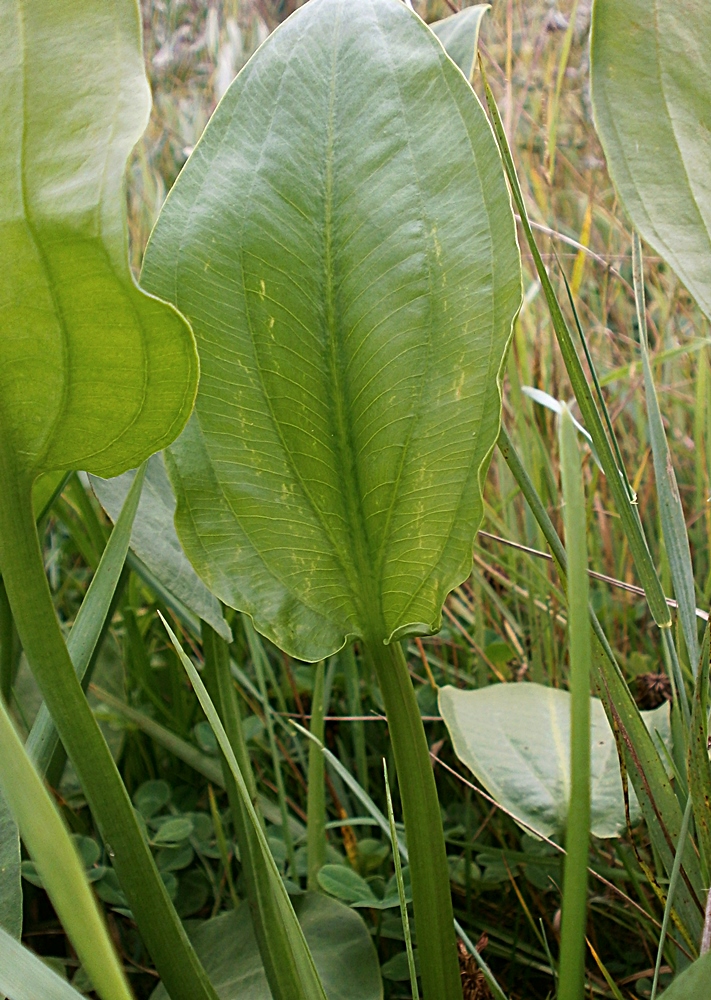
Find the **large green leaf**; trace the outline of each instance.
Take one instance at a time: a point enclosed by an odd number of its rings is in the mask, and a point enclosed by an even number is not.
[[[471,78],[475,64],[481,20],[486,11],[490,9],[490,4],[484,3],[465,8],[450,16],[430,24],[430,28],[438,38],[450,57],[459,67],[467,79]]]
[[[207,622],[226,640],[231,640],[231,632],[223,616],[219,603],[196,574],[182,550],[174,525],[175,500],[166,472],[162,454],[156,454],[149,459],[146,468],[144,485],[131,536],[131,549],[163,587],[199,618]],[[109,480],[91,476],[91,485],[98,499],[112,520],[117,521],[136,474],[133,470]]]
[[[633,223],[645,240],[673,267],[706,314],[711,317],[711,186],[708,175],[711,151],[711,6],[704,0],[594,0],[591,46],[592,96],[596,123],[612,178]]]
[[[329,1000],[382,1000],[383,990],[377,954],[365,924],[355,912],[340,902],[315,893],[308,893],[294,899],[294,905]],[[221,1000],[272,1000],[253,930],[248,906],[243,903],[237,911],[229,911],[198,926],[191,938]],[[168,995],[161,984],[152,995],[151,1000],[167,1000]]]
[[[190,329],[174,308],[138,290],[128,267],[124,174],[127,156],[148,122],[150,93],[143,66],[137,3],[127,0],[107,4],[101,0],[70,0],[49,4],[39,0],[0,0],[0,118],[4,126],[0,151],[0,423],[3,442],[26,478],[48,470],[85,468],[106,476],[133,467],[176,436],[190,413],[199,371]]]
[[[313,0],[270,36],[227,93],[165,204],[146,254],[143,279],[149,289],[174,301],[194,324],[203,373],[195,416],[169,454],[169,470],[178,498],[176,525],[187,555],[212,592],[228,604],[251,613],[259,630],[300,659],[318,660],[342,646],[350,634],[378,640],[439,629],[442,600],[470,570],[472,538],[481,518],[480,481],[500,424],[500,369],[520,295],[520,271],[511,208],[492,134],[477,98],[425,25],[397,0]]]
[[[440,690],[439,704],[457,755],[485,786],[497,801],[523,822],[545,837],[560,836],[565,830],[570,792],[570,695],[567,691],[527,683],[499,685],[468,691],[446,686]],[[591,832],[598,837],[614,837],[623,832],[626,826],[622,783],[616,743],[601,702],[591,698]],[[649,729],[660,739],[669,738],[668,705],[644,714]],[[634,794],[630,790],[630,808],[634,821],[641,815]]]

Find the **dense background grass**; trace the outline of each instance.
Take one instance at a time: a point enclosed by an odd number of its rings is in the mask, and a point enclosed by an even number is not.
[[[654,485],[631,286],[631,231],[616,201],[592,122],[588,86],[588,1],[495,0],[482,25],[481,50],[515,155],[530,214],[562,301],[566,298],[560,268],[567,274],[631,480],[638,492],[640,514],[667,593],[671,593]],[[204,918],[232,905],[232,892],[240,893],[240,870],[232,855],[232,834],[225,795],[145,731],[148,717],[215,760],[213,739],[155,614],[160,602],[131,574],[102,648],[92,694],[127,784],[154,831],[170,816],[191,821],[180,858],[155,849],[182,916]],[[500,454],[495,451],[486,487],[486,515],[475,547],[472,577],[450,597],[440,635],[411,644],[408,657],[424,716],[438,713],[433,682],[469,687],[532,680],[561,687],[567,685],[566,601],[550,561],[504,544],[503,539],[545,552],[544,541]],[[561,868],[558,854],[527,836],[469,785],[467,773],[454,757],[442,722],[427,721],[445,822],[457,915],[473,938],[488,937],[484,954],[512,999],[542,1000],[555,990],[547,948],[557,955]],[[154,94],[153,120],[135,152],[128,182],[132,263],[137,272],[146,240],[166,194],[230,81],[261,41],[294,8],[294,0],[144,0],[145,58]],[[709,475],[705,458],[711,434],[711,381],[707,324],[669,268],[648,255],[646,286],[655,377],[690,533],[699,607],[707,607],[711,598]],[[635,570],[604,480],[587,450],[584,454],[591,567],[612,580],[592,582],[592,601],[641,705],[652,708],[668,695],[662,647],[644,599],[635,590]],[[515,329],[504,391],[504,420],[555,523],[562,532],[556,417],[527,398],[521,387],[533,385],[564,401],[572,396],[543,297],[524,249],[525,304]],[[612,996],[591,950],[595,950],[624,997],[648,995],[657,939],[654,923],[602,881],[591,882],[588,967],[591,995]],[[330,696],[326,742],[384,809],[381,758],[395,774],[378,690],[364,669],[356,691],[341,660],[326,668]],[[46,527],[46,560],[58,607],[68,626],[76,613],[110,527],[105,516],[74,478],[54,507]],[[393,871],[389,843],[376,828],[357,821],[364,812],[335,773],[329,775],[327,791],[330,851],[368,877],[388,879]],[[590,865],[659,922],[662,910],[636,863],[635,850],[654,864],[643,827],[630,837],[594,844]],[[137,995],[146,997],[157,980],[109,874],[96,882]],[[282,715],[308,716],[314,670],[269,647],[271,705]],[[42,891],[25,881],[27,942],[75,974],[77,963]],[[384,964],[388,997],[409,997],[401,923],[394,909],[381,918],[364,911]],[[306,821],[305,744],[285,724],[276,731],[289,810],[297,825]],[[274,804],[279,799],[277,781],[255,689],[240,688],[260,791]],[[69,770],[57,790],[71,828],[84,837],[91,866],[111,866]],[[29,725],[38,700],[25,668],[19,669],[15,703],[19,718]],[[250,681],[256,682],[240,620],[235,615],[233,655]],[[457,5],[423,0],[415,6],[428,21],[448,15]],[[275,854],[286,864],[286,849],[275,809],[269,831]],[[305,845],[296,826],[296,877],[305,877]],[[469,999],[487,997],[485,990],[472,974]],[[226,836],[229,858],[219,848],[220,829]]]

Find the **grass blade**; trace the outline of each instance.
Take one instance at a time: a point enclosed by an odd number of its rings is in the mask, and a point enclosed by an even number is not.
[[[391,835],[389,822],[375,803],[350,772],[343,765],[334,754],[321,744],[318,744],[325,758],[386,835]],[[459,922],[455,918],[454,928],[458,936],[477,963],[485,978],[495,1000],[509,1000],[506,996],[486,962],[479,953]],[[401,858],[407,863],[410,859],[404,838],[396,833],[396,839]],[[315,741],[315,737],[307,730],[294,721],[290,720],[292,726],[310,740]]]
[[[265,721],[271,753],[280,809],[282,816],[282,828],[289,868],[293,873],[295,866],[294,847],[289,825],[288,810],[280,755],[276,741],[272,713],[268,709],[269,704],[265,679],[266,653],[259,637],[255,630],[250,617],[245,613],[242,617],[252,659],[257,677],[262,703],[265,707]]]
[[[657,749],[635,703],[608,641],[594,611],[590,607],[589,614],[596,640],[593,644],[593,678],[596,692],[603,702],[612,728],[619,735],[618,745],[625,771],[630,776],[653,842],[667,872],[671,872],[676,849],[675,844],[682,824],[682,812],[677,798]],[[562,579],[566,579],[568,558],[555,528],[502,423],[498,445],[548,544]],[[687,851],[682,870],[683,883],[678,892],[678,908],[684,923],[687,941],[694,941],[699,929],[699,913],[704,911],[698,897],[702,883],[699,867],[691,852]]]
[[[419,1000],[419,994],[416,969],[409,920],[400,855],[398,848],[398,841],[391,796],[386,760],[383,757],[383,766],[387,805],[390,837],[393,853],[393,859],[401,913],[412,994],[412,1000]]]
[[[655,1000],[656,997],[666,935],[673,907],[673,903],[679,880],[682,859],[687,838],[693,807],[691,794],[688,798],[683,817],[682,825],[669,883],[655,964],[653,981],[650,1000]]]
[[[659,578],[647,545],[634,497],[629,495],[624,473],[619,469],[570,332],[533,235],[509,146],[496,103],[482,68],[487,100],[494,131],[513,195],[546,299],[560,349],[586,428],[591,435],[606,476],[652,614],[658,627],[669,627],[671,619]]]
[[[710,630],[708,626],[705,633],[696,681],[689,738],[689,761],[688,765],[689,797],[694,807],[694,820],[703,869],[704,884],[708,884],[711,873],[711,770],[709,766],[708,741],[708,700],[710,644]]]
[[[139,502],[145,470],[145,463],[137,473],[120,515],[106,545],[67,642],[67,647],[79,681],[83,678],[98,642],[127,556],[133,523]],[[26,744],[27,751],[41,775],[45,775],[58,744],[59,737],[47,707],[44,702],[40,707]]]
[[[639,236],[635,231],[633,239],[633,276],[648,418],[662,530],[674,587],[674,595],[678,601],[679,615],[690,661],[695,674],[699,659],[699,647],[696,617],[696,601],[693,570],[685,518],[650,365],[645,303],[643,261]]]
[[[187,674],[228,764],[251,828],[251,832],[257,849],[251,860],[260,867],[253,873],[255,886],[261,893],[261,905],[272,914],[268,924],[270,945],[278,959],[273,965],[277,978],[270,986],[277,1000],[327,1000],[309,949],[268,845],[265,834],[254,807],[250,793],[230,742],[214,705],[197,671],[165,619],[160,616]],[[266,961],[264,971],[269,971]]]
[[[578,1000],[583,995],[585,979],[585,933],[587,917],[588,861],[590,838],[590,656],[589,585],[587,569],[586,518],[582,468],[575,427],[566,406],[561,413],[559,430],[568,576],[568,628],[570,660],[571,721],[571,785],[567,824],[558,993],[559,1000]]]
[[[40,874],[51,901],[86,970],[102,1000],[130,1000],[131,994],[109,937],[97,904],[86,878],[83,865],[66,828],[40,777],[32,764],[4,706],[0,703],[0,787],[17,823],[24,842]]]

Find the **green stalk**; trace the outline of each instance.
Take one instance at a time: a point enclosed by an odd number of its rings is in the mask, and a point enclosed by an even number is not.
[[[396,641],[386,645],[376,640],[363,645],[374,666],[384,700],[396,766],[407,838],[415,918],[424,1000],[462,1000],[462,988],[454,929],[448,866],[438,796],[424,728],[402,648]]]
[[[564,514],[568,576],[568,628],[570,659],[571,726],[571,785],[567,827],[562,914],[558,1000],[580,1000],[584,993],[585,973],[585,935],[587,915],[588,867],[590,832],[590,703],[591,641],[589,615],[589,583],[587,569],[586,516],[582,470],[576,430],[568,409],[564,406],[560,420],[561,473],[564,501]]]
[[[325,770],[324,759],[317,744],[310,742],[309,747],[307,818],[307,848],[308,890],[319,891],[318,873],[326,862],[325,800]],[[324,703],[324,683],[325,665],[323,660],[316,665],[312,702],[310,732],[323,744],[324,736],[324,717],[326,707]]]
[[[0,446],[0,566],[18,632],[35,677],[61,739],[73,764],[103,838],[112,853],[116,872],[147,947],[173,1000],[218,1000],[170,900],[137,821],[129,796],[79,683],[56,617],[46,577],[32,510],[31,481],[20,478],[10,452]]]
[[[15,729],[4,705],[0,702],[0,787],[18,825],[24,842],[41,876],[50,899],[96,990],[104,1000],[131,1000],[131,994],[77,852],[57,809],[34,768]]]

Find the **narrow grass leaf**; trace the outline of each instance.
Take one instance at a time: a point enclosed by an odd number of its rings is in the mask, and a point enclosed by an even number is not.
[[[668,444],[650,364],[645,302],[643,257],[639,235],[635,232],[633,238],[633,278],[650,438],[652,449],[659,510],[666,551],[679,610],[679,615],[690,662],[695,675],[699,660],[699,647],[696,614],[696,599],[693,570],[687,528],[671,454]]]
[[[673,908],[675,895],[678,886],[682,859],[686,845],[689,825],[693,812],[693,803],[692,798],[689,794],[685,809],[680,833],[668,887],[661,930],[659,939],[650,1000],[656,1000],[659,978],[667,932]]]
[[[708,725],[709,706],[708,701],[710,644],[710,632],[708,626],[705,633],[695,687],[689,741],[688,779],[689,785],[689,796],[694,805],[694,821],[703,868],[704,882],[708,884],[711,873],[711,768],[709,764]]]
[[[589,612],[595,638],[592,646],[594,686],[605,707],[611,725],[618,738],[618,749],[625,764],[625,772],[632,782],[652,840],[668,874],[672,870],[676,841],[682,824],[682,812],[662,759],[642,718],[595,612],[590,607]],[[552,522],[503,425],[499,437],[499,446],[511,471],[550,547],[554,558],[563,578],[567,576],[567,557],[562,543]],[[678,892],[678,907],[689,941],[697,938],[701,928],[700,916],[703,912],[699,897],[703,883],[698,863],[690,850],[686,852],[682,870],[683,883]]]
[[[419,1000],[419,993],[418,982],[412,943],[412,939],[406,898],[396,829],[386,761],[383,757],[383,767],[390,836],[393,853],[393,860],[395,871],[406,950],[412,995],[412,1000]]]
[[[593,440],[606,476],[651,612],[658,626],[667,628],[671,621],[663,590],[646,541],[634,497],[630,496],[623,471],[619,468],[567,324],[533,234],[508,142],[495,100],[489,86],[485,80],[486,97],[495,134],[524,231],[547,302],[557,339],[584,423]]]
[[[260,853],[252,861],[259,864],[259,870],[254,873],[256,882],[263,887],[265,905],[271,904],[273,922],[269,929],[272,944],[279,955],[279,962],[275,965],[279,980],[270,984],[277,1000],[326,1000],[326,996],[303,933],[268,845],[264,831],[251,799],[250,793],[224,728],[200,676],[167,622],[161,614],[162,620],[174,647],[182,663],[229,766],[245,811],[249,818]]]
[[[67,642],[67,646],[78,680],[82,680],[88,667],[100,636],[127,556],[133,523],[139,503],[145,470],[144,464],[137,472],[110,537],[104,549],[101,559],[78,613]],[[26,749],[41,775],[45,775],[59,742],[58,734],[47,707],[43,701],[38,712],[27,740]]]
[[[355,778],[333,753],[321,744],[320,749],[327,761],[372,817],[383,832],[387,835],[391,835],[390,825],[388,820],[372,799]],[[495,1000],[508,1000],[488,965],[479,953],[459,922],[455,918],[454,927],[456,933],[476,962],[483,974]],[[409,860],[409,853],[403,837],[396,832],[396,839],[401,858],[406,864]],[[311,732],[290,719],[292,726],[310,740],[315,740]]]
[[[570,755],[570,796],[565,841],[566,851],[563,892],[558,993],[559,1000],[579,1000],[585,989],[585,936],[587,919],[588,861],[590,842],[590,699],[591,643],[589,615],[589,589],[585,500],[581,461],[575,426],[566,407],[561,413],[559,427],[566,549],[568,568],[568,639],[570,660],[571,722]]]
[[[95,988],[103,1000],[130,1000],[131,994],[95,899],[87,881],[83,864],[64,824],[40,777],[32,764],[4,706],[0,702],[0,787],[16,821],[23,839],[55,909]]]

